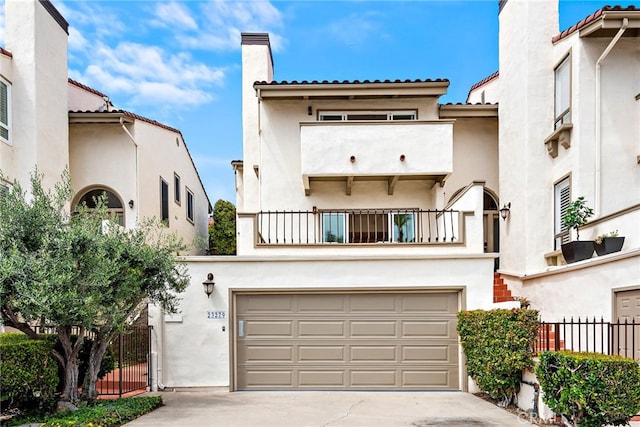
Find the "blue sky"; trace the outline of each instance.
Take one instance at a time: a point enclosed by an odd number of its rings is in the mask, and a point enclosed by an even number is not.
[[[242,159],[240,32],[270,32],[277,80],[450,79],[449,93],[441,98],[441,102],[465,102],[469,87],[496,71],[498,64],[498,0],[444,1],[197,1],[51,0],[70,24],[69,49],[69,77],[109,95],[115,106],[159,121],[182,131],[212,204],[221,198],[235,203],[234,182],[231,160]],[[629,5],[634,2],[606,2],[594,0],[560,0],[560,30],[565,29],[607,4]],[[4,29],[4,2],[0,0],[1,20]]]

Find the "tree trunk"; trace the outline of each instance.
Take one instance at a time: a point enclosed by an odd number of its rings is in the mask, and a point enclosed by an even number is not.
[[[111,338],[107,339],[98,335],[93,341],[90,353],[87,370],[84,380],[81,397],[83,401],[94,402],[97,398],[98,394],[96,389],[96,385],[103,357],[109,345]]]
[[[63,353],[64,385],[62,394],[60,400],[69,402],[73,404],[77,404],[79,399],[78,388],[79,367],[78,364],[78,354],[84,340],[84,331],[82,328],[75,343],[72,342],[71,335],[71,327],[58,326],[57,330],[59,339],[63,348]]]

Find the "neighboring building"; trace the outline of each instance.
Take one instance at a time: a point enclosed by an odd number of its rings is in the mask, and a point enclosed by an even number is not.
[[[192,285],[185,294],[181,314],[172,317],[153,311],[155,368],[152,374],[159,387],[229,386],[230,390],[265,389],[468,389],[463,360],[455,328],[455,313],[460,309],[491,308],[516,296],[528,297],[545,321],[571,315],[638,318],[640,283],[640,58],[637,54],[640,9],[605,8],[558,35],[558,2],[500,1],[500,70],[471,88],[467,105],[437,103],[449,86],[446,80],[310,82],[274,81],[269,37],[265,34],[243,34],[243,161],[233,161],[236,178],[238,225],[238,257],[190,258]],[[586,239],[617,228],[627,239],[621,252],[563,266],[558,245],[570,235],[559,224],[567,200],[584,194],[597,213],[580,235]],[[201,283],[213,272],[216,289],[205,298]],[[511,290],[499,288],[505,279]],[[498,217],[502,206],[506,219]]]
[[[558,35],[558,2],[532,2],[508,0],[500,11],[500,73],[495,80],[500,108],[499,156],[500,160],[500,195],[503,203],[510,203],[510,214],[501,231],[500,272],[514,295],[525,295],[546,321],[558,321],[565,317],[592,317],[640,323],[640,55],[640,8],[604,7]],[[565,266],[560,250],[562,243],[576,239],[575,232],[563,228],[561,220],[568,202],[583,195],[596,214],[580,231],[580,240],[593,240],[599,235],[617,230],[625,239],[622,251]],[[640,361],[640,328],[637,328],[635,355]]]
[[[43,174],[45,186],[50,187],[60,179],[63,170],[68,166],[75,195],[72,206],[85,200],[90,207],[94,196],[107,192],[110,210],[118,216],[123,227],[133,228],[145,218],[155,217],[167,222],[168,229],[180,235],[188,247],[188,254],[201,254],[206,252],[208,214],[212,208],[180,131],[130,112],[114,109],[107,95],[68,78],[67,59],[68,24],[48,0],[22,1],[6,0],[6,49],[0,50],[0,87],[3,113],[0,118],[0,168],[9,183],[16,179],[26,187],[35,166]]]

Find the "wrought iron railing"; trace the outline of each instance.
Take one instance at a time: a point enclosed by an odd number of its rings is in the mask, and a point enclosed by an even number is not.
[[[315,209],[311,211],[261,211],[256,216],[258,245],[297,245],[320,244],[361,244],[384,243],[404,244],[449,243],[459,241],[460,232],[461,212],[454,210],[384,209],[321,210]]]
[[[640,361],[640,323],[634,319],[614,322],[603,321],[603,317],[599,320],[580,319],[574,320],[573,317],[569,320],[564,319],[560,322],[541,322],[538,337],[534,347],[537,352],[548,351],[568,350],[573,351],[592,352],[610,355],[618,355]]]

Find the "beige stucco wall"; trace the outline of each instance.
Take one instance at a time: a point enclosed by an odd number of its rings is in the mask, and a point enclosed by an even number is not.
[[[90,92],[71,83],[68,83],[68,109],[71,111],[98,111],[99,109],[107,107],[105,99],[100,95]]]
[[[6,49],[12,52],[13,70],[12,74],[13,160],[13,174],[24,186],[28,188],[29,176],[34,170],[35,164],[44,176],[43,182],[46,187],[51,187],[60,180],[61,173],[68,163],[67,90],[67,34],[38,1],[6,0],[5,5],[6,26],[5,31]]]
[[[182,296],[181,315],[164,317],[156,308],[150,311],[150,321],[153,326],[153,350],[157,363],[153,376],[162,386],[170,387],[229,386],[230,317],[229,289],[307,289],[311,288],[344,289],[387,289],[414,288],[427,289],[431,287],[464,289],[462,308],[492,308],[492,290],[491,275],[493,260],[490,256],[479,255],[462,260],[445,257],[423,257],[393,256],[361,258],[331,257],[325,259],[296,257],[264,258],[232,257],[187,258],[191,284]],[[215,275],[215,289],[209,300],[203,291],[202,282],[210,271]],[[224,311],[226,319],[207,319],[207,311]]]

